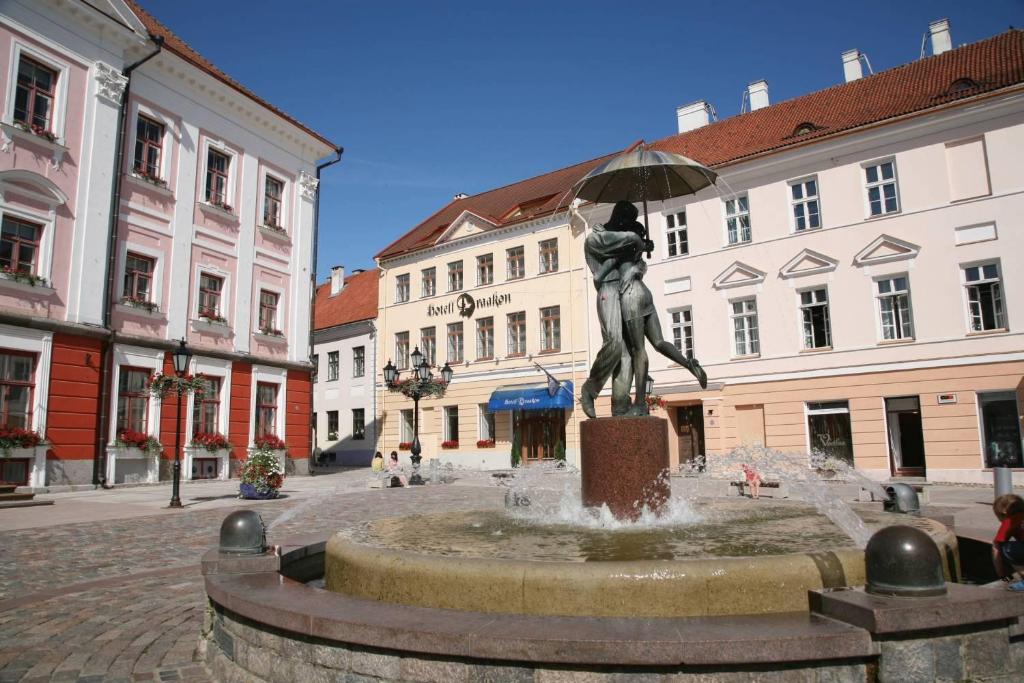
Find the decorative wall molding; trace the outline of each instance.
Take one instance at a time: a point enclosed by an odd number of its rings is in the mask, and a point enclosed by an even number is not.
[[[95,77],[97,86],[96,94],[100,99],[104,99],[113,104],[120,106],[128,79],[116,69],[107,64],[98,61],[95,65],[96,67]]]
[[[298,183],[300,194],[303,199],[312,201],[315,199],[319,181],[316,177],[302,170],[299,175],[299,179]]]

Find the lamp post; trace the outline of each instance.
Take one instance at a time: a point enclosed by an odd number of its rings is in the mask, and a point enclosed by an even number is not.
[[[400,372],[392,363],[390,359],[383,370],[385,382],[389,389],[393,391],[402,390],[403,394],[414,400],[414,436],[411,448],[411,460],[413,467],[413,473],[410,479],[410,484],[422,484],[423,480],[419,474],[419,470],[421,459],[421,447],[419,437],[418,405],[421,398],[426,395],[433,382],[431,368],[424,355],[416,346],[410,355],[412,376],[411,381],[407,386],[401,386]],[[447,387],[451,380],[454,373],[447,361],[441,371],[441,387]]]
[[[169,507],[181,509],[182,505],[179,494],[181,471],[181,448],[180,444],[181,430],[181,421],[182,387],[180,382],[177,387],[177,400],[175,444],[173,472],[172,495]],[[172,357],[174,372],[180,379],[186,372],[193,354],[185,344],[185,339],[180,339],[178,348],[174,350]]]

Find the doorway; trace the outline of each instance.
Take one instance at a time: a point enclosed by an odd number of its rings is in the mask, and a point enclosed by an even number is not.
[[[676,407],[676,420],[679,451],[679,461],[681,465],[687,464],[702,467],[705,450],[705,440],[702,404],[695,404]]]
[[[548,410],[518,411],[516,428],[519,432],[521,453],[520,457],[523,464],[529,464],[545,460],[550,460],[555,458],[560,445],[564,456],[565,432],[565,418],[563,409],[546,409]]]
[[[906,477],[926,477],[925,454],[919,396],[886,398],[885,401],[891,472],[893,476]]]

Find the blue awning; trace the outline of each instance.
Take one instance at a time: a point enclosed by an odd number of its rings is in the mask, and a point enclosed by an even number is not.
[[[562,381],[554,396],[550,396],[548,384],[536,384],[501,387],[494,391],[489,400],[488,408],[491,412],[513,410],[540,410],[565,408],[572,409],[574,404],[574,389],[572,381]]]

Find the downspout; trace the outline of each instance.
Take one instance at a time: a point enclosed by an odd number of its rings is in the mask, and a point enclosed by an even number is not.
[[[335,157],[330,160],[316,165],[315,174],[317,182],[317,187],[314,205],[313,237],[311,259],[311,282],[309,316],[307,360],[312,361],[314,343],[315,317],[315,310],[317,283],[318,246],[320,201],[320,182],[322,169],[340,162],[345,149],[339,146],[335,150]],[[314,431],[315,427],[312,423],[315,412],[313,387],[310,382],[310,402],[311,412],[309,417],[310,423],[310,434]],[[311,452],[318,446],[313,442]]]
[[[149,39],[157,46],[154,51],[124,68],[121,73],[126,79],[119,108],[115,145],[115,157],[111,203],[107,240],[107,254],[106,273],[103,302],[103,327],[108,333],[101,356],[101,389],[96,441],[96,456],[94,460],[93,483],[109,488],[112,484],[106,481],[105,471],[106,457],[106,437],[110,418],[109,403],[112,379],[114,335],[111,325],[112,307],[117,242],[116,237],[121,197],[123,174],[122,170],[125,152],[125,134],[128,110],[128,104],[132,73],[138,68],[161,52],[164,42],[163,37],[150,34]]]
[[[375,320],[369,321],[372,352],[371,378],[372,414],[372,423],[374,427],[373,451],[379,450],[378,444],[379,436],[379,426],[377,422],[377,394],[376,390],[377,354],[377,332]]]

